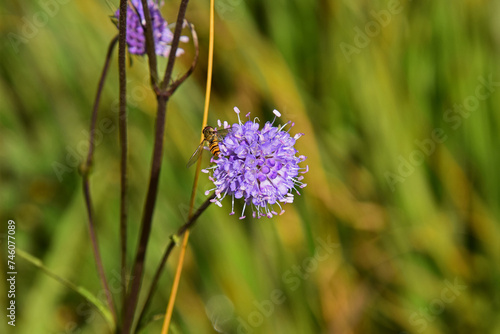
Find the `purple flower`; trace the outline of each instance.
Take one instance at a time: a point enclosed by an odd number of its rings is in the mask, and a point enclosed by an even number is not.
[[[296,140],[303,135],[299,133],[292,137],[288,131],[283,130],[290,122],[278,127],[273,126],[274,122],[266,122],[261,130],[259,123],[249,120],[243,124],[239,117],[240,110],[235,107],[239,123],[232,126],[229,132],[219,144],[220,152],[218,158],[212,158],[216,164],[210,168],[213,172],[209,179],[214,182],[215,187],[204,194],[208,195],[214,189],[217,197],[212,201],[222,207],[221,201],[227,194],[232,196],[232,210],[230,214],[234,214],[234,199],[244,199],[244,207],[240,219],[245,218],[244,212],[247,205],[252,208],[253,216],[259,218],[263,216],[270,218],[278,213],[273,210],[274,203],[281,209],[280,214],[285,213],[280,203],[292,203],[294,198],[293,189],[300,195],[298,188],[302,188],[307,185],[301,182],[303,177],[298,174],[308,172],[308,166],[301,168],[297,165],[306,159],[304,155],[296,156],[297,151],[294,147]],[[272,111],[277,117],[281,116],[278,110]],[[224,121],[224,128],[229,128],[228,124]]]
[[[146,25],[143,8],[141,0],[130,0],[127,9],[127,25],[126,40],[128,47],[128,49],[131,54],[142,55],[146,54],[146,40],[143,26]],[[153,28],[153,36],[155,44],[155,51],[157,55],[165,57],[169,55],[173,38],[173,34],[168,27],[167,21],[163,19],[163,18],[156,2],[152,0],[147,0]],[[184,53],[184,49],[178,48],[176,52],[176,56],[180,56]],[[180,42],[188,42],[188,37],[186,36],[181,36]],[[115,14],[115,18],[119,19],[119,10],[117,10]]]

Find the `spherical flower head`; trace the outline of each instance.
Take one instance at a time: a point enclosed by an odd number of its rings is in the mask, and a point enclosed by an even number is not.
[[[146,40],[143,27],[146,25],[143,8],[141,0],[129,0],[127,8],[127,18],[126,41],[130,54],[141,55],[146,54]],[[153,36],[155,44],[155,53],[160,56],[168,57],[169,55],[173,38],[173,34],[168,27],[167,21],[163,18],[156,2],[152,0],[147,1],[153,28]],[[179,56],[184,53],[184,49],[178,48],[175,56]],[[185,36],[181,36],[180,42],[187,42],[188,38]],[[115,18],[119,19],[119,10],[117,10],[115,14]]]
[[[285,213],[280,203],[292,203],[294,198],[293,189],[300,195],[298,188],[302,188],[307,185],[301,182],[304,177],[299,174],[308,172],[308,166],[300,169],[299,164],[305,160],[305,156],[297,156],[297,151],[294,146],[297,139],[304,134],[298,134],[293,137],[288,133],[293,124],[285,132],[284,128],[291,123],[289,122],[281,126],[273,126],[274,122],[268,122],[261,128],[258,122],[249,120],[243,124],[239,117],[239,110],[235,107],[239,122],[231,126],[229,132],[219,144],[220,152],[218,158],[213,158],[215,165],[211,167],[213,173],[210,178],[214,183],[216,197],[213,201],[221,207],[221,200],[227,195],[232,196],[232,210],[230,214],[234,214],[234,199],[243,199],[244,207],[240,219],[245,218],[244,213],[247,205],[252,208],[253,216],[259,218],[263,216],[270,218],[277,214],[273,208],[275,204],[281,209],[280,214]],[[275,115],[280,117],[279,111],[275,110]],[[224,128],[230,128],[225,121]]]

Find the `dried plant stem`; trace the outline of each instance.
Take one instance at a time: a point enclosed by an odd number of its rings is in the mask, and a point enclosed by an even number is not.
[[[88,215],[88,223],[89,233],[92,245],[93,254],[102,286],[105,292],[109,309],[113,316],[115,323],[117,323],[117,317],[111,293],[107,281],[98,244],[94,223],[93,212],[93,207],[89,181],[89,175],[93,161],[93,155],[95,147],[95,129],[97,121],[97,116],[100,99],[105,80],[108,72],[111,56],[118,39],[116,36],[111,42],[108,48],[105,62],[98,85],[91,118],[89,142],[89,149],[86,160],[81,166],[80,171],[82,175],[83,189],[87,213]]]
[[[181,275],[185,253],[189,237],[189,230],[187,230],[184,237],[174,281],[172,287],[162,329],[162,334],[167,334],[169,329],[171,319]],[[206,126],[208,118],[208,114],[210,98],[213,63],[214,35],[214,0],[210,0],[210,29],[208,65],[206,90],[203,121],[202,124],[202,129]],[[191,196],[189,212],[189,216],[192,214],[199,175],[201,163],[201,159],[198,159],[194,182]]]
[[[181,250],[174,280],[172,287],[168,305],[162,328],[161,334],[167,334],[169,329],[172,314],[176,296],[183,266],[185,253],[189,236],[189,230],[186,230],[183,240],[183,242]]]

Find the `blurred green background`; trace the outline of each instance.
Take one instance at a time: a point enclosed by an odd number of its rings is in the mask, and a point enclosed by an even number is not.
[[[296,147],[308,157],[309,173],[305,175],[306,187],[281,217],[258,219],[230,217],[230,200],[224,200],[222,208],[211,206],[201,217],[191,235],[170,332],[176,333],[500,333],[500,233],[499,115],[500,99],[500,1],[462,0],[422,1],[265,1],[217,0],[213,86],[209,124],[219,119],[236,122],[233,106],[267,121],[275,108],[283,113],[282,121],[296,122],[292,132],[305,132]],[[16,246],[43,260],[48,268],[97,295],[101,293],[88,235],[78,164],[86,152],[91,108],[108,43],[118,31],[109,20],[119,1],[47,1],[2,2],[0,10],[0,204],[2,267],[0,279],[2,313],[7,302],[6,269],[6,227],[8,219],[16,220]],[[190,1],[186,17],[196,26],[200,41],[200,61],[192,77],[180,87],[168,105],[166,148],[144,282],[147,287],[164,248],[186,216],[195,169],[184,168],[199,140],[205,89],[208,42],[208,1]],[[17,256],[16,328],[9,327],[5,315],[0,323],[1,333],[94,333],[109,332],[102,318],[84,299]],[[99,119],[107,124],[98,143],[91,183],[94,196],[99,241],[108,278],[116,288],[119,275],[119,152],[117,122],[118,82],[116,52],[102,98]],[[135,250],[150,166],[153,139],[155,100],[149,88],[146,58],[135,57],[128,73],[130,191],[129,196],[129,250]],[[161,281],[148,316],[161,315],[165,311],[179,250],[175,250]],[[175,70],[180,74],[192,61],[193,49],[189,43]],[[167,1],[162,11],[169,22],[174,22],[179,1]],[[202,173],[196,204],[202,203],[210,183]],[[150,323],[143,333],[159,333],[162,320]]]

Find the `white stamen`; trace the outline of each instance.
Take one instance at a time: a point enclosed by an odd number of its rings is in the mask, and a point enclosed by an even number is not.
[[[237,114],[239,124],[242,124],[240,117],[240,111],[236,106],[233,108],[234,110]]]
[[[234,214],[234,193],[232,196],[232,207],[231,214]]]
[[[293,138],[296,140],[300,138],[300,137],[304,135],[303,133],[297,133]]]
[[[244,204],[241,217],[239,218],[241,219],[245,218],[244,214],[246,206],[247,203],[245,201]]]

